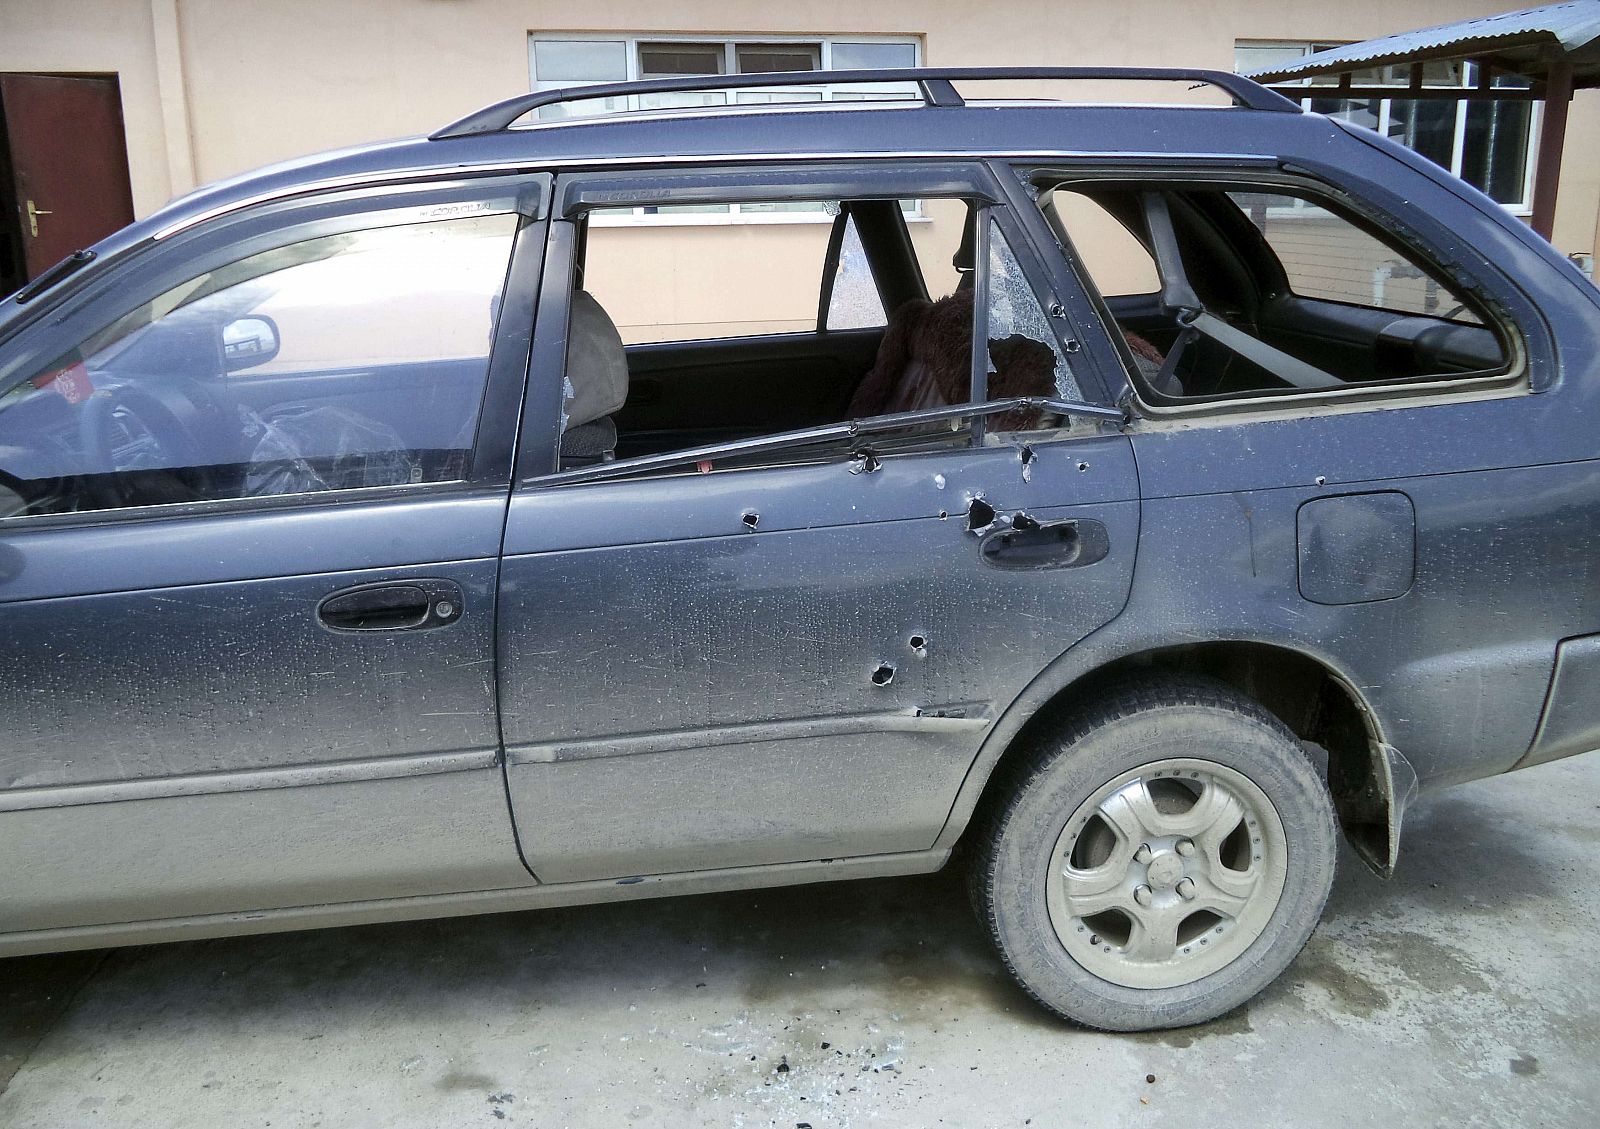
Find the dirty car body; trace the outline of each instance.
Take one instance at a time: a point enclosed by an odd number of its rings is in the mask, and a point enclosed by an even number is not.
[[[1331,804],[1362,857],[1384,874],[1394,867],[1405,805],[1416,793],[1600,747],[1600,349],[1595,288],[1485,196],[1393,144],[1216,74],[1242,105],[1179,107],[964,102],[934,71],[917,101],[641,112],[509,126],[504,110],[435,135],[302,160],[197,191],[0,304],[0,856],[0,955],[934,870],[992,821],[1031,750],[1115,687],[1201,677],[1327,753]],[[815,329],[625,345],[585,288],[602,210],[726,205],[826,201],[831,231]],[[852,410],[906,302],[935,302],[904,218],[929,201],[966,206],[958,269],[972,308],[966,398]],[[1301,279],[1284,226],[1326,217],[1383,250],[1369,302],[1322,294]],[[1121,295],[1097,283],[1066,215],[1069,195],[1103,210],[1150,255],[1157,288]],[[1146,842],[1127,920],[1183,883],[1182,831]],[[858,242],[884,315],[879,324],[830,326],[829,298]],[[1054,384],[994,401],[1008,341],[1034,349]]]

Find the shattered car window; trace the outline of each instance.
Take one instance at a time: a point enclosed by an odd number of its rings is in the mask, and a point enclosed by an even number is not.
[[[988,345],[988,396],[990,400],[1021,396],[1036,396],[1080,401],[1083,395],[1036,295],[993,217],[989,221],[987,341]],[[1053,426],[1053,417],[1041,417],[1037,411],[1021,410],[998,418],[996,430],[1013,430],[1030,427]]]
[[[825,328],[832,330],[871,328],[886,325],[887,317],[853,215],[846,218],[837,267],[826,317]]]

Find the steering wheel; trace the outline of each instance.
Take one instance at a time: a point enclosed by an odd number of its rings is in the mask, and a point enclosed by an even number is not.
[[[114,384],[98,390],[82,404],[79,419],[80,448],[86,464],[88,490],[99,504],[110,509],[150,502],[192,501],[210,496],[210,473],[199,458],[200,447],[187,420],[198,421],[199,410],[189,398],[173,388],[157,388],[128,384]]]

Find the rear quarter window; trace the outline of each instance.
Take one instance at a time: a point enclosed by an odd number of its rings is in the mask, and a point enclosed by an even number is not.
[[[1323,206],[1301,197],[1262,191],[1234,191],[1227,195],[1260,231],[1283,268],[1291,290],[1298,295],[1411,314],[1482,323],[1470,307],[1409,258]]]

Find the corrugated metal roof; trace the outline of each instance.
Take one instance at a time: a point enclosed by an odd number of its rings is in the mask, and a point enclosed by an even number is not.
[[[1467,20],[1361,42],[1313,54],[1291,65],[1262,68],[1248,73],[1248,78],[1271,83],[1422,58],[1490,56],[1530,77],[1542,77],[1545,68],[1540,57],[1544,47],[1558,45],[1565,53],[1574,53],[1600,38],[1600,0],[1569,0],[1565,2]],[[1595,77],[1600,79],[1600,60],[1594,66]],[[1575,67],[1580,75],[1589,68]]]

